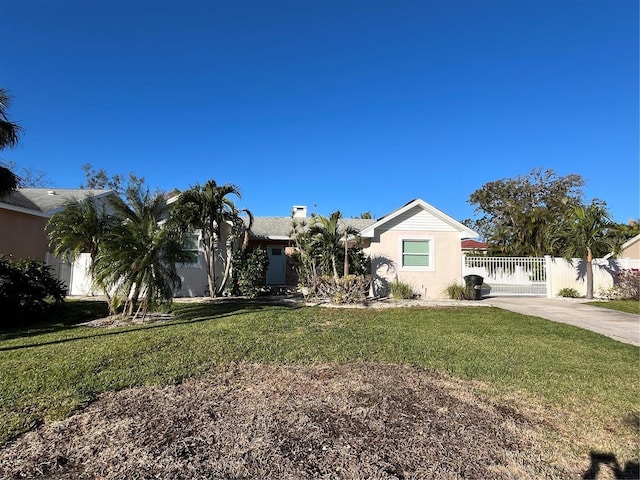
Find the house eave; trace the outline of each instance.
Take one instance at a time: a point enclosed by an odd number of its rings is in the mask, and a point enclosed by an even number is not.
[[[381,219],[361,231],[361,237],[369,238],[373,238],[375,234],[375,229],[380,227],[402,214],[411,209],[418,206],[458,231],[461,239],[466,238],[478,238],[480,235],[466,226],[421,199],[415,199],[402,207],[381,218]]]
[[[1,209],[23,213],[43,218],[48,218],[54,214],[51,212],[42,212],[37,210],[29,209],[22,207],[16,206],[2,202],[0,202],[0,209]]]

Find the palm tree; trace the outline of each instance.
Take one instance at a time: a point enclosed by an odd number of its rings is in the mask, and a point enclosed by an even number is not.
[[[58,256],[64,256],[73,261],[82,253],[90,253],[92,265],[98,253],[100,244],[104,238],[114,227],[117,221],[115,216],[107,214],[106,204],[98,200],[92,195],[83,200],[75,199],[66,204],[63,210],[54,214],[48,221],[47,228],[49,240],[53,247],[53,253]]]
[[[563,255],[568,262],[575,258],[580,258],[585,261],[586,273],[586,299],[593,299],[593,259],[615,250],[617,242],[617,237],[614,226],[604,203],[594,200],[590,205],[574,207],[571,211],[565,227],[556,238],[563,246]]]
[[[118,219],[114,216],[107,213],[107,205],[90,194],[85,200],[76,199],[67,203],[64,209],[54,214],[49,220],[46,227],[50,244],[53,246],[53,255],[65,257],[72,263],[81,253],[90,253],[90,273],[92,273],[96,257],[105,238],[117,224]],[[112,304],[110,294],[107,288],[93,277],[94,284],[103,290],[111,309]]]
[[[231,230],[226,240],[226,259],[224,273],[223,277],[220,283],[219,292],[223,291],[230,274],[233,261],[233,246],[236,241],[241,240],[240,245],[240,251],[243,255],[248,247],[250,237],[249,233],[254,223],[254,218],[252,213],[247,209],[236,210],[234,205],[233,211],[230,215],[229,221],[231,222]],[[247,215],[247,222],[243,221],[242,214]]]
[[[7,114],[11,101],[11,97],[6,89],[0,87],[0,150],[13,147],[17,145],[19,141],[19,137],[22,130],[22,127],[15,123],[10,121]]]
[[[176,263],[185,262],[189,259],[188,253],[183,250],[179,234],[162,220],[166,218],[166,205],[164,197],[160,192],[152,195],[147,191],[140,190],[128,196],[128,203],[119,197],[113,197],[112,204],[116,218],[120,219],[119,223],[106,235],[96,257],[93,269],[94,277],[113,291],[115,301],[123,303],[125,312],[130,315],[141,310],[144,315],[149,307],[172,299],[175,291],[180,288],[181,280],[176,271]]]
[[[321,264],[325,270],[328,265],[333,272],[334,280],[339,280],[336,260],[344,248],[345,262],[344,275],[348,275],[348,247],[347,243],[349,235],[357,235],[358,231],[352,227],[341,222],[342,216],[340,210],[332,213],[329,217],[317,216],[314,222],[309,228],[309,235],[311,236],[313,247],[320,253]]]
[[[238,215],[238,211],[232,201],[227,197],[232,194],[241,199],[239,188],[231,184],[218,185],[214,180],[209,180],[202,186],[198,184],[181,193],[171,214],[171,221],[176,224],[181,232],[200,230],[203,242],[204,259],[206,264],[209,291],[212,296],[216,297],[222,293],[224,285],[217,286],[216,275],[216,260],[219,244],[222,238],[222,226],[228,222],[233,223]],[[231,262],[229,257],[226,262]]]
[[[0,165],[0,198],[1,198],[8,194],[17,189],[19,184],[19,180],[17,176],[9,169]]]
[[[10,121],[7,115],[7,112],[11,101],[11,97],[5,89],[0,88],[0,150],[7,148],[12,148],[18,144],[22,127],[15,123]],[[0,166],[0,198],[13,191],[18,187],[19,181],[18,177],[8,168]]]

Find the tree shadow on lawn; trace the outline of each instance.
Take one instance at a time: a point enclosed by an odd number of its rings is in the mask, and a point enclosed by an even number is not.
[[[49,333],[54,333],[63,330],[76,327],[78,324],[107,316],[109,312],[107,301],[97,300],[69,300],[59,305],[52,305],[40,321],[22,326],[12,326],[6,329],[0,331],[0,340],[7,340],[17,338],[24,338]]]
[[[24,345],[0,347],[0,351],[6,351],[57,344],[106,336],[117,335],[134,331],[166,328],[180,324],[186,324],[228,317],[239,314],[262,310],[269,305],[258,302],[237,300],[232,302],[208,303],[196,303],[178,308],[174,310],[176,318],[160,323],[152,323],[137,325],[129,327],[109,328],[101,328],[99,333],[78,336],[46,342],[41,342]],[[79,321],[74,324],[59,323],[53,324],[45,323],[0,334],[0,340],[6,340],[14,338],[23,338],[77,328]],[[298,308],[298,306],[290,305],[284,305],[289,308]]]
[[[640,467],[638,462],[630,461],[625,463],[624,468],[621,468],[615,455],[611,453],[606,453],[594,451],[590,451],[590,457],[591,461],[589,469],[583,474],[582,479],[585,480],[590,480],[597,479],[601,468],[603,466],[612,473],[616,480],[629,479],[637,480],[640,476]]]

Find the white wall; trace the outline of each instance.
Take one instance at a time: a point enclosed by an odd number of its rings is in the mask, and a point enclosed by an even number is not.
[[[549,265],[547,282],[547,296],[552,297],[556,297],[559,291],[564,288],[572,288],[578,291],[582,295],[586,294],[586,277],[585,262],[580,259],[575,259],[570,263],[561,258],[550,258],[548,265]],[[610,289],[614,284],[614,274],[623,269],[640,268],[640,259],[595,259],[593,262],[594,284],[593,292],[595,297],[600,297],[599,293],[603,290]]]
[[[92,288],[92,279],[89,271],[91,263],[90,253],[81,253],[73,263],[71,270],[69,295],[91,296],[96,295],[100,295],[103,293],[97,289]]]

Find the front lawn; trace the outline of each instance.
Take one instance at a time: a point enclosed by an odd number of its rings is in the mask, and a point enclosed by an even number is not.
[[[601,301],[588,302],[587,304],[599,307],[606,308],[623,312],[627,313],[638,314],[640,315],[640,302],[636,300],[614,300],[610,301],[605,302]]]
[[[487,307],[461,308],[350,309],[302,308],[245,303],[174,304],[176,319],[168,323],[115,328],[70,327],[60,320],[57,326],[0,334],[0,443],[39,424],[44,419],[60,419],[91,402],[99,393],[137,386],[172,385],[234,362],[277,365],[345,364],[363,362],[411,365],[473,382],[477,393],[517,405],[532,405],[550,413],[549,423],[560,420],[582,448],[606,449],[620,455],[629,455],[627,439],[637,434],[640,388],[637,380],[638,348],[575,327]]]

